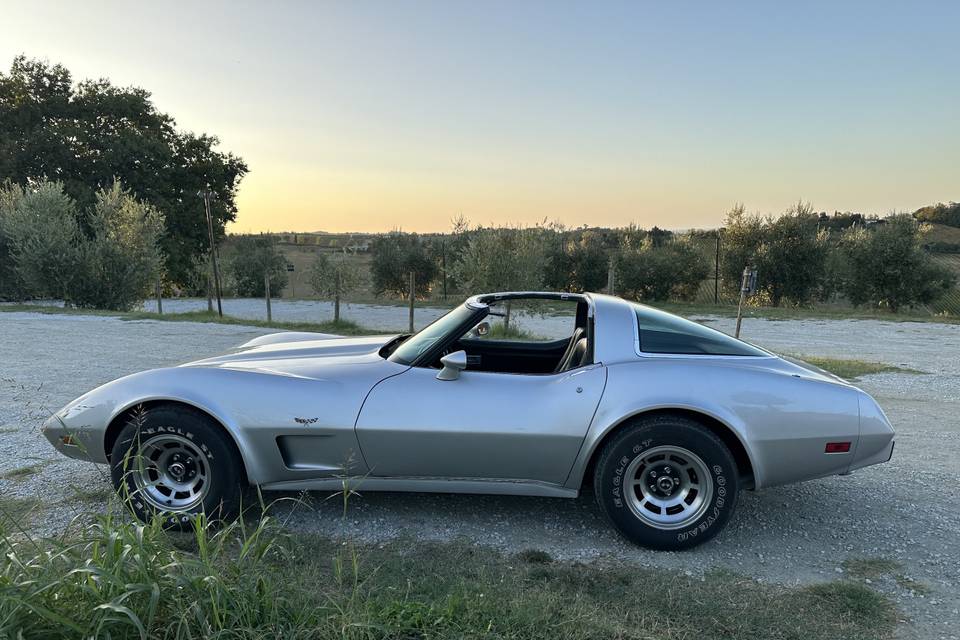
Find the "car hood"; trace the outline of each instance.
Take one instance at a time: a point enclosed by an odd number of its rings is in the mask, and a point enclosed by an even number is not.
[[[248,370],[300,377],[320,378],[333,367],[368,364],[372,365],[385,362],[379,354],[380,348],[396,337],[395,335],[355,337],[338,337],[327,334],[305,333],[280,333],[260,337],[250,341],[225,354],[186,363],[180,367],[209,367]]]

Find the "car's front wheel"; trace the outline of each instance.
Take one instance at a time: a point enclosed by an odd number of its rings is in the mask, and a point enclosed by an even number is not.
[[[210,418],[193,409],[172,405],[164,405],[147,409],[134,409],[112,448],[111,457],[112,480],[118,492],[138,518],[145,522],[161,516],[166,525],[175,528],[190,528],[193,517],[202,512],[213,521],[234,518],[239,511],[243,480],[242,463],[232,441]]]
[[[700,423],[681,416],[659,415],[636,420],[623,428],[605,445],[595,468],[594,487],[597,500],[607,517],[624,536],[637,544],[658,550],[682,550],[701,544],[716,535],[726,524],[734,510],[738,496],[738,475],[734,458],[721,439]]]

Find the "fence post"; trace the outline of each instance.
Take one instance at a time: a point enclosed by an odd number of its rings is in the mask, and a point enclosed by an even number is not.
[[[338,268],[335,272],[335,280],[334,303],[334,322],[339,324],[340,316],[340,306],[341,274]]]
[[[608,274],[607,291],[608,295],[615,295],[615,279],[616,281],[615,264],[612,258],[608,266]]]
[[[266,308],[267,312],[267,322],[272,322],[271,296],[270,285],[270,280],[269,273],[265,273],[264,279],[265,285]]]
[[[719,304],[719,279],[720,245],[721,240],[720,235],[721,230],[718,228],[716,236],[715,270],[715,289],[714,294],[715,304]]]
[[[414,334],[414,313],[415,297],[416,275],[414,271],[409,272],[409,332]]]
[[[162,295],[161,276],[158,271],[156,282],[156,289],[157,309],[157,313],[161,316],[163,312],[162,307]]]
[[[751,269],[749,265],[744,268],[742,277],[738,307],[737,318],[735,333],[735,338],[739,338],[741,328],[742,314],[742,308],[746,295],[749,290],[749,286],[751,275]]]
[[[211,278],[209,272],[206,275],[206,283],[207,305],[207,309],[208,313],[213,313],[213,306],[211,289],[212,285]]]

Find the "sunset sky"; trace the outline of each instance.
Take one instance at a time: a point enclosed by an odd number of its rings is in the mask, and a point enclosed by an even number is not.
[[[241,155],[252,169],[240,187],[239,216],[231,231],[446,230],[459,212],[475,223],[531,223],[547,218],[571,225],[638,225],[677,228],[718,226],[729,206],[741,200],[750,211],[777,212],[803,197],[820,210],[850,210],[881,214],[960,198],[960,2],[695,3],[445,2],[4,2],[0,13],[0,67],[6,69],[19,52],[64,64],[79,78],[106,76],[119,85],[139,85],[152,92],[158,108],[174,116],[182,128],[219,135],[222,149]]]

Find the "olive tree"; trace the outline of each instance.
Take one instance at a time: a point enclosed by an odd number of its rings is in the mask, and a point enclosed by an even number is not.
[[[374,292],[378,295],[384,294],[402,296],[409,294],[409,275],[412,271],[415,275],[416,296],[425,297],[429,294],[433,282],[437,275],[438,270],[431,246],[420,235],[397,232],[393,232],[376,238],[372,244],[371,280]]]
[[[956,279],[950,272],[936,264],[922,248],[922,231],[915,219],[908,215],[899,213],[867,228],[860,227],[847,230],[841,237],[838,248],[841,258],[839,268],[840,281],[839,288],[853,305],[869,304],[884,307],[896,313],[901,307],[932,303],[954,285]]]
[[[776,218],[747,214],[742,205],[735,206],[727,215],[723,231],[721,268],[725,286],[732,290],[739,290],[742,272],[745,266],[755,266],[758,272],[757,291],[774,306],[779,306],[786,300],[799,304],[808,304],[821,289],[821,284],[825,276],[828,250],[828,235],[818,227],[819,218],[810,205],[801,201]]]
[[[339,253],[331,257],[323,253],[318,253],[308,269],[308,280],[311,287],[317,295],[334,301],[334,322],[340,322],[340,304],[342,297],[356,288],[360,283],[360,277],[356,268],[348,264],[346,254]]]
[[[132,309],[149,294],[161,270],[162,256],[159,245],[164,226],[163,216],[152,206],[138,201],[117,182],[107,189],[98,190],[91,209],[79,213],[75,204],[63,191],[59,183],[42,182],[31,188],[7,187],[0,198],[4,234],[17,281],[33,296],[51,296],[78,307],[124,310]]]
[[[8,258],[6,271],[12,272],[10,281],[5,280],[4,288],[10,287],[17,297],[50,297],[70,302],[72,286],[78,275],[80,256],[80,244],[83,238],[78,222],[74,203],[64,192],[60,183],[42,182],[31,188],[7,185],[0,203],[0,215]]]
[[[655,245],[652,238],[648,238],[638,247],[627,246],[617,253],[615,259],[618,286],[627,297],[643,300],[693,299],[709,272],[709,264],[705,255],[690,240],[675,238]]]
[[[543,286],[546,255],[545,234],[550,233],[541,227],[524,228],[496,228],[480,229],[472,234],[453,270],[456,280],[473,293],[508,291],[538,290]],[[506,308],[505,326],[509,327],[510,304]]]
[[[242,297],[262,297],[266,296],[265,281],[269,277],[271,297],[278,297],[282,289],[286,287],[288,282],[286,267],[286,259],[279,249],[276,240],[271,234],[234,236],[230,238],[227,261],[227,270],[232,282],[236,295]]]

